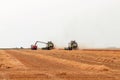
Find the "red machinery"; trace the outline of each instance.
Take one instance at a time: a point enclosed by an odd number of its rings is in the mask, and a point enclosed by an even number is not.
[[[47,42],[37,41],[36,41],[34,45],[31,45],[31,50],[37,50],[38,46],[37,45],[38,42],[40,43],[47,44],[45,45],[47,46],[41,49],[45,50],[49,50],[54,49],[54,44],[50,41],[49,41],[46,43]]]

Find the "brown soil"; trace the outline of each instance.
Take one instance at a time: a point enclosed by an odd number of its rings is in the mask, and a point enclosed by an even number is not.
[[[78,50],[74,51],[56,50],[35,50],[37,51],[31,50],[0,50],[0,80],[120,80],[120,51],[116,51],[102,50],[104,51],[96,50]]]

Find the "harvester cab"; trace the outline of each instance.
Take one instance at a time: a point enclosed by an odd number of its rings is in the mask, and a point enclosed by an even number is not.
[[[76,41],[74,41],[76,40],[72,41],[69,43],[67,48],[64,49],[66,50],[77,50],[78,49],[78,45]]]
[[[49,50],[54,49],[54,45],[52,41],[47,41],[49,42],[45,44],[47,44],[47,46],[41,49],[45,50]]]
[[[37,43],[47,44],[46,45],[46,47],[40,48],[44,50],[49,50],[54,49],[54,45],[52,41],[48,41],[47,43],[45,42],[39,41],[35,41],[37,42],[33,45],[31,45],[31,50],[37,50],[38,48]]]

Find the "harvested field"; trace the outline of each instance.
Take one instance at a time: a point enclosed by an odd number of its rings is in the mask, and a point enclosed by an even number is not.
[[[31,50],[0,50],[0,80],[120,80],[120,51],[118,50],[77,50],[70,51],[60,50],[35,50],[37,51]]]

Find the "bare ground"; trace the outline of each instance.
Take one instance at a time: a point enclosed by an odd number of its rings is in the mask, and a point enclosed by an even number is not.
[[[56,50],[47,51],[41,50],[34,51],[30,50],[0,50],[0,80],[120,80],[120,51],[105,51],[79,50],[74,51]]]

